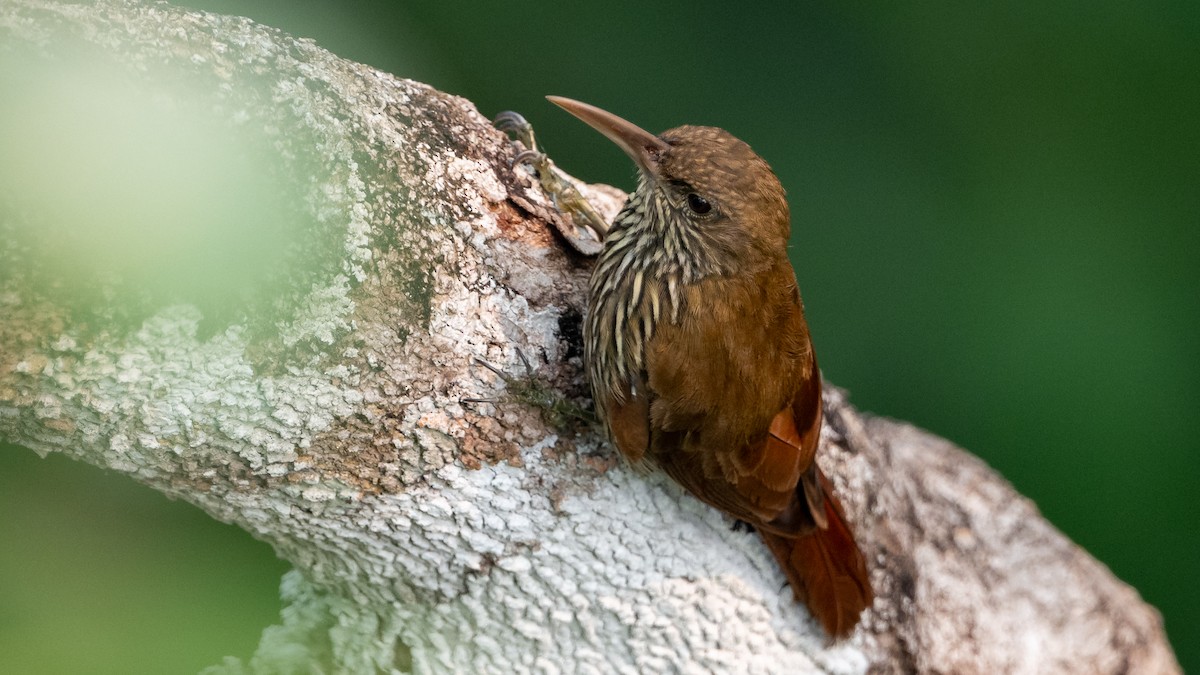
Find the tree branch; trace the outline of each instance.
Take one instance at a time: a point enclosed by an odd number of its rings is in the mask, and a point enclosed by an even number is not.
[[[523,404],[464,405],[461,399],[491,397],[503,383],[471,360],[480,357],[518,371],[517,348],[532,356],[540,376],[577,402],[587,402],[578,346],[589,261],[569,251],[553,226],[561,219],[524,168],[513,169],[511,144],[464,100],[348,61],[248,20],[132,3],[67,4],[12,0],[1,6],[0,133],[21,159],[0,170],[0,437],[42,453],[57,452],[125,474],[268,540],[296,569],[284,579],[284,623],[268,630],[249,665],[230,660],[212,672],[283,670],[465,672],[864,672],[1179,672],[1156,611],[1053,527],[981,461],[910,425],[860,414],[836,388],[827,391],[821,462],[841,495],[871,567],[878,597],[853,639],[831,647],[791,593],[762,543],[659,477],[641,475],[618,463],[594,429],[555,426]],[[609,187],[579,186],[610,219],[624,196]],[[120,176],[130,171],[136,184],[125,197]]]

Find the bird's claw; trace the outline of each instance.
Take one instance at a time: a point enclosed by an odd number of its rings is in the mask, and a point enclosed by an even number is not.
[[[506,393],[503,397],[489,398],[460,398],[461,403],[484,403],[497,404],[506,400],[535,407],[540,411],[546,421],[556,428],[562,428],[573,422],[591,423],[595,421],[594,416],[587,410],[568,400],[548,383],[536,377],[532,366],[522,349],[516,350],[525,372],[523,376],[510,375],[502,369],[483,359],[472,356],[472,363],[486,368],[499,377],[505,385]]]
[[[515,379],[498,367],[484,359],[473,356],[470,358],[472,365],[483,366],[497,376],[507,385],[513,384]],[[499,398],[472,398],[460,398],[461,403],[489,403],[494,404],[499,402]],[[522,350],[517,351],[525,365],[527,378],[532,376],[532,370]]]
[[[471,360],[473,364],[483,366],[501,378],[501,380],[507,384],[511,384],[517,379],[508,374],[498,367],[486,360],[472,356]],[[533,374],[532,366],[522,350],[518,348],[516,351],[524,367],[526,378],[531,378]],[[462,399],[468,401],[475,399]]]
[[[513,166],[527,164],[539,169],[545,166],[549,159],[543,154],[534,150],[524,150],[516,155],[512,161]],[[539,174],[542,172],[539,170]]]
[[[532,133],[532,125],[521,115],[514,111],[503,111],[496,115],[493,121],[493,125],[498,129],[505,132],[517,134],[517,139],[525,143],[527,147],[532,147],[533,140]],[[520,136],[527,135],[528,140]]]
[[[549,197],[559,212],[571,216],[558,228],[575,250],[586,255],[597,255],[601,249],[609,226],[566,175],[554,165],[547,155],[538,149],[532,126],[521,114],[511,111],[498,113],[493,123],[500,130],[510,134],[521,149],[512,160],[512,166],[526,165],[530,167],[537,176],[543,190]]]

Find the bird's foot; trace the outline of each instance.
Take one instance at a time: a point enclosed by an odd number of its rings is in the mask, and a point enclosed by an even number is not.
[[[557,429],[564,429],[573,424],[594,424],[597,420],[591,411],[569,400],[546,381],[537,377],[524,352],[518,349],[517,353],[523,365],[524,374],[520,376],[510,375],[500,368],[482,359],[472,357],[473,363],[483,366],[498,376],[505,385],[505,393],[494,398],[461,398],[462,403],[487,403],[496,404],[512,402],[530,406],[538,409],[546,423]]]
[[[497,128],[511,135],[520,149],[513,159],[513,166],[526,165],[536,174],[543,190],[558,210],[569,217],[559,230],[574,249],[586,255],[596,255],[601,249],[609,226],[605,221],[562,171],[557,168],[547,155],[538,149],[532,126],[520,113],[505,111],[496,116],[494,123]]]

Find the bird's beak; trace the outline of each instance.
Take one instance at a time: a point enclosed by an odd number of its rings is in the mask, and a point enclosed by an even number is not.
[[[661,158],[670,147],[667,143],[656,136],[625,120],[597,107],[571,99],[557,96],[546,96],[548,100],[569,112],[603,134],[615,143],[633,159],[646,178],[656,178],[659,174],[659,165]]]

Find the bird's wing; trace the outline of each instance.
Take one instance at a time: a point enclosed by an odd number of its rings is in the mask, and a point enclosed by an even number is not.
[[[749,521],[756,526],[781,535],[796,536],[826,525],[824,495],[814,460],[819,438],[821,419],[820,378],[815,374],[797,394],[792,404],[777,413],[765,434],[732,452],[703,448],[685,434],[676,439],[656,438],[656,446],[676,446],[674,451],[657,451],[653,457],[669,475],[702,500],[737,518]]]
[[[814,525],[822,529],[828,526],[824,501],[825,491],[819,479],[819,470],[815,462],[822,420],[821,377],[813,359],[811,374],[797,392],[791,406],[785,408],[774,416],[765,442],[749,444],[731,457],[736,475],[735,481],[738,492],[753,502],[757,501],[769,507],[761,525],[765,529],[781,534],[795,535],[810,531]]]

